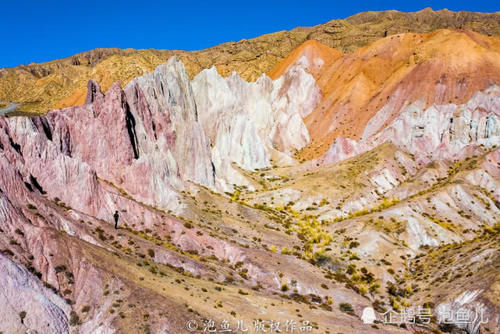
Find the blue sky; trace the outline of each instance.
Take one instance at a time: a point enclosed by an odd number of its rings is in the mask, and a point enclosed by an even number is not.
[[[77,1],[61,0],[47,1],[3,0],[0,6],[1,27],[0,32],[0,68],[67,57],[76,53],[100,47],[175,49],[194,50],[206,48],[223,42],[255,37],[263,34],[292,28],[298,26],[308,26],[324,23],[332,19],[344,18],[362,11],[393,9],[404,11],[416,11],[429,6],[435,9],[467,10],[486,12],[499,11],[492,0],[460,1],[432,1],[421,4],[404,1],[388,1],[376,4],[372,1],[331,1],[309,0],[297,1],[293,0],[213,1],[168,1],[128,0],[102,1],[89,0]]]

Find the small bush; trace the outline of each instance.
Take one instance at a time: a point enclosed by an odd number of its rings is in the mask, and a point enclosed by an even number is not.
[[[68,268],[64,265],[58,265],[60,266],[56,266],[55,269],[56,273],[60,273],[66,271],[67,269]]]
[[[27,206],[28,209],[33,210],[37,210],[37,207],[30,203],[28,203]]]
[[[350,249],[358,247],[360,244],[360,243],[356,241],[352,241],[351,243],[350,241],[349,247]]]
[[[73,311],[71,311],[70,316],[70,325],[73,326],[77,326],[80,322],[80,321],[79,317],[77,313]]]
[[[342,312],[349,313],[353,313],[354,310],[353,309],[352,305],[348,303],[340,303],[339,308]]]

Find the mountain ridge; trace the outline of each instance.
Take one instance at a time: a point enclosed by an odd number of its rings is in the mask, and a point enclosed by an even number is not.
[[[293,30],[267,34],[251,39],[244,39],[237,42],[228,42],[206,49],[197,51],[163,50],[103,49],[92,50],[62,59],[40,64],[24,65],[14,68],[0,68],[0,100],[22,103],[20,111],[43,113],[52,109],[61,108],[83,103],[87,81],[93,79],[98,80],[104,90],[108,89],[114,81],[120,81],[125,84],[135,77],[150,72],[158,65],[165,62],[173,55],[177,55],[185,64],[191,79],[203,69],[215,65],[222,76],[228,76],[235,70],[246,80],[254,81],[263,73],[267,72],[303,42],[312,39],[344,52],[351,52],[384,36],[410,31],[415,32],[428,32],[441,28],[466,29],[492,35],[500,35],[500,20],[497,13],[486,13],[439,11],[435,12],[423,11],[410,13],[392,12],[363,13],[357,14],[345,19],[333,20],[321,25]]]

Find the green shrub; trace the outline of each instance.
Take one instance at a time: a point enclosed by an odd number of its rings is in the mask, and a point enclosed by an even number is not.
[[[356,241],[352,241],[351,243],[350,241],[349,247],[350,249],[358,247],[360,244],[360,243]]]
[[[80,321],[79,317],[77,313],[73,311],[71,311],[70,316],[70,325],[73,326],[77,326],[80,322]]]
[[[354,310],[353,309],[352,305],[348,303],[340,303],[339,308],[342,312],[349,313],[353,313]]]
[[[33,210],[37,210],[37,207],[30,203],[28,203],[27,206],[28,209]]]

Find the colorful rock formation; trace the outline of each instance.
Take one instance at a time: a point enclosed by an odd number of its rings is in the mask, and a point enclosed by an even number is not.
[[[449,309],[471,315],[480,307],[485,318],[464,324],[452,321],[449,325],[476,334],[497,329],[499,309],[500,209],[500,91],[498,39],[466,31],[441,30],[430,34],[410,33],[385,37],[351,54],[343,54],[317,42],[307,41],[272,71],[249,83],[235,73],[223,78],[214,67],[202,71],[191,80],[180,58],[173,57],[150,73],[132,79],[123,89],[116,82],[104,94],[98,82],[89,81],[84,105],[55,110],[38,117],[0,117],[0,332],[76,333],[179,332],[206,324],[207,318],[218,324],[241,321],[247,327],[260,326],[255,320],[297,322],[299,326],[320,332],[377,333],[433,332],[448,329],[436,320],[397,326],[382,323],[384,312],[425,305],[435,317],[443,317]],[[378,323],[366,325],[366,309]],[[118,211],[118,229],[112,222]]]

